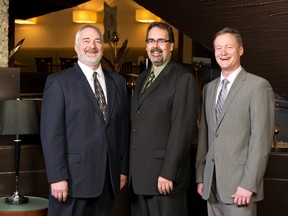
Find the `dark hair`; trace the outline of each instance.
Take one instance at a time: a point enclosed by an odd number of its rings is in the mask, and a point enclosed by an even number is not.
[[[228,27],[226,27],[222,29],[215,34],[213,42],[214,44],[215,39],[219,36],[227,33],[232,34],[236,39],[237,43],[241,46],[243,46],[243,41],[239,31],[236,29]]]
[[[174,43],[174,35],[172,27],[168,24],[167,23],[159,22],[154,22],[150,24],[147,29],[146,36],[146,42],[148,38],[148,34],[150,30],[154,27],[156,27],[167,31],[169,39],[169,42]]]

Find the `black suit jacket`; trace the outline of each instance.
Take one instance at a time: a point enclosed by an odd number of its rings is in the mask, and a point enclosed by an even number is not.
[[[63,71],[48,76],[45,87],[42,105],[41,124],[41,138],[45,159],[49,183],[67,179],[69,186],[69,196],[74,197],[96,197],[100,195],[102,191],[105,179],[106,169],[110,171],[112,186],[115,194],[119,189],[120,185],[119,181],[120,177],[120,172],[123,174],[128,174],[128,115],[126,91],[126,87],[124,78],[115,73],[104,72],[107,90],[108,104],[107,122],[104,121],[96,98],[85,76],[78,65]]]
[[[132,118],[130,147],[130,169],[129,178],[133,185],[134,192],[137,194],[150,195],[159,195],[157,187],[157,182],[159,175],[174,182],[174,193],[182,192],[188,188],[191,167],[190,156],[190,149],[192,144],[193,132],[195,128],[198,108],[198,90],[196,81],[192,73],[179,64],[171,60],[146,91],[141,96],[141,90],[146,78],[150,71],[149,69],[141,73],[137,80],[135,92],[132,102],[132,107],[131,112]]]

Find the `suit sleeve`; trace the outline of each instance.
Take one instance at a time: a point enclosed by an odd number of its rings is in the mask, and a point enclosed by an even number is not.
[[[66,157],[64,153],[65,151],[65,125],[64,98],[62,90],[60,84],[57,79],[50,75],[47,79],[45,86],[42,104],[41,117],[41,137],[42,147],[44,155],[49,183],[57,182],[58,181],[68,179],[68,174]]]
[[[203,100],[201,108],[200,128],[199,130],[198,141],[197,151],[196,160],[196,165],[195,163],[196,169],[196,183],[202,183],[203,181],[203,175],[205,163],[205,158],[208,151],[208,128],[206,118],[205,102],[205,98],[206,86],[204,86],[202,96]]]
[[[241,178],[240,186],[252,192],[257,193],[256,189],[262,180],[264,175],[268,160],[271,148],[273,136],[274,128],[274,109],[275,105],[274,98],[274,94],[272,89],[269,83],[265,79],[257,88],[252,98],[250,108],[251,130],[251,134],[249,142],[248,156],[245,167],[242,179]]]
[[[125,106],[124,112],[122,118],[123,116],[121,131],[122,129],[121,136],[122,139],[121,144],[121,174],[125,175],[129,175],[128,174],[129,167],[128,169],[129,163],[129,132],[130,130],[129,125],[130,127],[129,120],[129,108],[128,110],[129,103],[126,85],[126,81],[123,77],[123,79],[121,79],[121,85],[123,92],[124,96]]]
[[[198,99],[199,99],[197,83],[192,73],[184,73],[179,80],[177,84],[173,101],[172,107],[171,126],[165,157],[160,174],[160,176],[168,179],[175,180],[181,169],[187,162],[187,154],[190,154],[191,146],[192,144],[194,127],[196,126],[196,122],[198,110]]]

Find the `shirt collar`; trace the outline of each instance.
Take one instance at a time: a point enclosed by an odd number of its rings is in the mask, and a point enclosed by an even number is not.
[[[79,61],[78,62],[79,65],[86,77],[92,77],[94,72],[95,72],[95,71],[91,69],[91,68]],[[97,70],[96,70],[98,74],[98,76],[99,76],[104,79],[105,79],[104,77],[104,73],[101,65],[100,63],[99,66]]]
[[[222,82],[222,80],[226,78],[229,82],[230,85],[232,85],[237,76],[240,72],[242,69],[241,64],[238,68],[227,77],[224,77],[221,72],[220,82],[220,86]]]
[[[159,66],[154,68],[152,67],[151,66],[151,71],[153,71],[155,75],[155,79],[161,72],[171,59],[172,58],[170,58],[166,60],[163,64]]]

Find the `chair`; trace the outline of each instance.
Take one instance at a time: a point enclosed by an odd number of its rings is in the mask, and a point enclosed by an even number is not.
[[[144,71],[146,68],[146,64],[142,62],[139,64],[139,69],[140,73]]]
[[[61,69],[63,70],[71,67],[75,65],[75,63],[79,60],[76,58],[70,58],[60,57],[60,61]]]
[[[52,57],[35,57],[37,72],[52,73],[52,59],[53,61]]]
[[[132,61],[128,61],[130,62],[124,62],[121,67],[120,72],[120,74],[124,75],[124,76],[128,74],[132,74]]]

